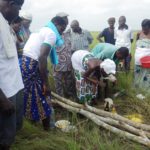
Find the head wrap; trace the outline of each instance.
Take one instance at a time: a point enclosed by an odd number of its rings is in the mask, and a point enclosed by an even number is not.
[[[114,63],[115,62],[109,59],[105,59],[100,65],[100,68],[103,68],[106,74],[115,74],[116,72],[116,64]]]

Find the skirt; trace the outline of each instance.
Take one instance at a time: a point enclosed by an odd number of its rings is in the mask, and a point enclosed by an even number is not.
[[[51,112],[51,107],[49,104],[50,98],[43,95],[43,82],[40,76],[38,61],[26,56],[23,56],[21,60],[20,61],[21,72],[22,74],[24,85],[24,113],[25,117],[31,120],[36,121],[42,120],[50,116]]]
[[[96,98],[97,94],[97,87],[98,89],[97,85],[92,83],[93,82],[88,81],[83,78],[82,72],[78,71],[79,70],[74,70],[75,77],[76,83],[76,92],[78,93],[76,93],[80,103],[90,102],[94,99]]]

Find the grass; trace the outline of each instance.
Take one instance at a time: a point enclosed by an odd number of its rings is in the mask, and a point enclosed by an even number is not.
[[[55,119],[68,119],[72,124],[76,125],[83,120],[87,120],[85,122],[77,126],[79,131],[76,133],[64,133],[56,129],[51,130],[48,132],[44,132],[40,124],[35,126],[26,120],[24,122],[24,126],[22,130],[18,132],[17,137],[16,135],[16,140],[11,150],[148,150],[148,148],[146,147],[120,137],[107,131],[102,128],[100,128],[92,122],[80,117],[75,114],[70,113],[63,109],[59,109],[56,114],[57,118]],[[118,87],[114,90],[118,90],[125,89],[127,94],[119,98],[114,99],[114,103],[115,103],[118,114],[124,115],[133,114],[141,114],[143,118],[144,123],[150,124],[150,96],[143,100],[138,100],[136,97],[137,91],[133,88],[132,84],[133,76],[132,70],[129,74],[124,73],[120,73],[117,75],[118,81]],[[95,38],[91,48],[98,42]],[[49,78],[53,86],[54,84],[52,77]],[[96,37],[97,32],[93,32],[93,37]],[[134,42],[132,49],[134,49],[135,44]]]

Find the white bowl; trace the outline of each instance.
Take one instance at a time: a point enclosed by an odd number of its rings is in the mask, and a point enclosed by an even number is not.
[[[67,128],[70,124],[71,123],[67,120],[60,120],[56,122],[55,125],[56,127],[62,129]]]
[[[64,132],[68,133],[69,132],[77,132],[78,131],[76,127],[76,126],[69,125],[65,128],[60,129]]]

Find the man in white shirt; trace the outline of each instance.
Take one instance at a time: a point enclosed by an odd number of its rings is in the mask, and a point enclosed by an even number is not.
[[[119,19],[119,27],[115,29],[115,36],[114,34],[115,38],[114,36],[115,40],[115,46],[118,48],[123,47],[127,47],[129,49],[129,53],[132,53],[130,52],[131,50],[131,45],[133,41],[133,35],[131,30],[128,26],[127,24],[126,26],[126,20],[125,16],[121,16]],[[129,54],[129,55],[125,61],[125,69],[129,69],[130,68],[131,54]]]
[[[23,84],[20,70],[18,60],[17,52],[15,44],[15,41],[9,25],[12,21],[12,20],[18,16],[19,12],[24,1],[25,0],[0,0],[0,150],[9,150],[11,145],[14,140],[16,133],[16,128],[21,128],[23,115],[22,113],[23,111],[23,106],[22,102],[24,102],[20,98],[18,102],[18,96],[20,95],[19,91],[23,89],[24,85]],[[18,116],[19,118],[19,123],[18,120]]]

